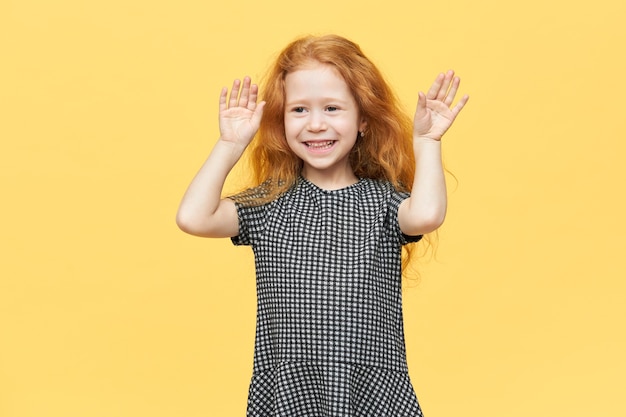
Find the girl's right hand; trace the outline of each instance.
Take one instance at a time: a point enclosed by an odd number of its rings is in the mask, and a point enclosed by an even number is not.
[[[244,148],[249,144],[259,128],[265,102],[257,103],[258,91],[258,86],[255,84],[251,84],[251,78],[246,76],[243,80],[243,84],[239,79],[234,80],[230,95],[229,97],[227,87],[222,88],[219,105],[219,116],[220,140],[238,145]]]

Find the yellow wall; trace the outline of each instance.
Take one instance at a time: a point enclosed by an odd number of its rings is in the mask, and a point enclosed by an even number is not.
[[[438,2],[323,0],[315,2],[280,1],[8,0],[0,5],[0,193],[0,417],[243,416],[251,367],[255,309],[252,259],[249,249],[188,236],[177,230],[173,219],[181,194],[217,138],[217,102],[220,88],[236,77],[261,75],[276,52],[299,34],[336,32],[356,40],[385,73],[411,111],[419,88],[426,88],[438,71],[455,68],[472,100],[445,140],[446,164],[459,180],[451,183],[449,216],[440,234],[438,260],[421,265],[421,283],[405,292],[406,328],[411,375],[426,416],[625,416],[626,290],[624,196],[626,135],[624,61],[626,3],[621,0],[585,2],[531,0],[514,4],[492,0]]]

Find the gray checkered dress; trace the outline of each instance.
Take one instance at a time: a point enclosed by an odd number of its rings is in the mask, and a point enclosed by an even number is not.
[[[237,204],[241,232],[232,240],[235,245],[251,245],[255,255],[257,282],[257,323],[253,374],[249,391],[247,416],[256,417],[328,417],[422,416],[421,411],[407,372],[401,298],[401,246],[421,238],[402,235],[397,218],[398,206],[409,194],[397,192],[389,183],[366,179],[343,189],[330,191],[321,189],[301,177],[290,190],[270,203],[255,207]]]

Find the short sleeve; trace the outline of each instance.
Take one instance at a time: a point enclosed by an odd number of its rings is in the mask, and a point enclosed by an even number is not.
[[[239,222],[239,231],[238,235],[231,238],[232,243],[237,246],[248,245],[254,245],[265,229],[267,215],[269,204],[251,207],[240,203],[235,203]]]
[[[399,223],[398,214],[400,204],[407,198],[411,195],[407,192],[399,192],[394,189],[392,192],[390,202],[389,208],[390,222],[398,236],[402,245],[418,242],[422,239],[423,235],[419,235],[413,236],[402,233]]]

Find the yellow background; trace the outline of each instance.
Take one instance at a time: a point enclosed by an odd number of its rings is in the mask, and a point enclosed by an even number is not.
[[[0,6],[0,193],[0,417],[243,416],[252,361],[255,303],[252,257],[248,248],[233,248],[228,240],[205,240],[188,236],[176,229],[174,217],[180,197],[217,138],[217,103],[220,88],[236,77],[262,75],[278,50],[299,34],[336,32],[357,41],[391,81],[410,112],[418,90],[427,88],[438,71],[455,68],[472,100],[445,139],[445,161],[459,181],[450,180],[450,211],[441,233],[437,260],[420,263],[421,282],[405,291],[406,333],[411,376],[427,417],[478,416],[624,416],[626,384],[626,291],[624,198],[626,121],[625,2],[618,0],[586,2],[532,0],[514,3],[492,0],[434,2],[394,1],[288,1],[4,0]]]

